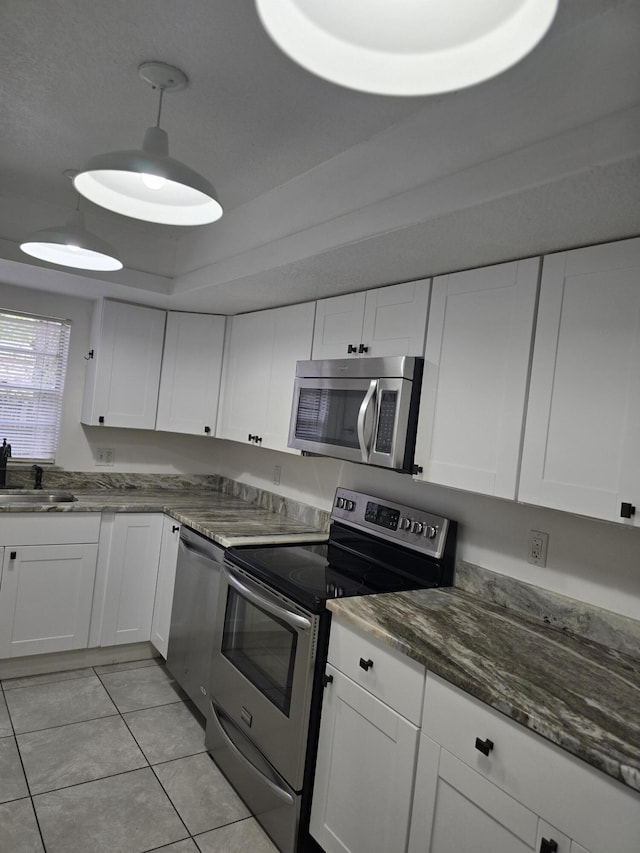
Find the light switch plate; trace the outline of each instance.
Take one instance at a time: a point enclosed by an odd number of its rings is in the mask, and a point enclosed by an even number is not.
[[[113,466],[114,462],[114,450],[111,448],[96,448],[96,465],[107,466]]]

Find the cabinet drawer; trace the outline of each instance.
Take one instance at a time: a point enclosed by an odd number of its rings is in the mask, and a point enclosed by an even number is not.
[[[331,626],[328,659],[331,664],[383,702],[393,708],[405,718],[417,725],[421,718],[425,668],[393,648],[337,620],[334,615]]]
[[[100,512],[90,513],[35,513],[8,513],[0,517],[0,545],[42,545],[98,543],[101,517]]]
[[[620,853],[636,853],[640,848],[640,794],[598,771],[536,734],[428,672],[426,683],[422,728],[426,735],[504,791],[588,849]],[[489,741],[494,745],[486,756],[476,746],[476,738],[483,742]]]

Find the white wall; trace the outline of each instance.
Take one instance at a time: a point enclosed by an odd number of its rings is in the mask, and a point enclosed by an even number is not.
[[[449,517],[459,522],[457,557],[486,568],[640,620],[640,528],[630,529],[619,524],[600,521],[413,481],[410,476],[330,459],[304,458],[223,441],[213,441],[210,449],[217,473],[329,510],[337,484]],[[546,531],[549,535],[547,567],[528,565],[526,557],[530,529]],[[281,485],[273,484],[274,465],[281,466]]]
[[[640,620],[640,529],[630,530],[618,525],[415,482],[408,476],[330,459],[304,458],[228,441],[133,430],[81,426],[79,422],[92,301],[0,284],[0,308],[10,309],[71,319],[73,324],[63,411],[62,438],[57,463],[67,470],[150,473],[217,473],[329,510],[336,486],[350,487],[450,517],[459,522],[458,557],[488,568]],[[548,567],[533,567],[526,562],[527,542],[530,528],[549,532]],[[115,466],[102,469],[94,464],[95,447],[112,447],[115,452]],[[281,467],[279,486],[273,483],[274,466]]]

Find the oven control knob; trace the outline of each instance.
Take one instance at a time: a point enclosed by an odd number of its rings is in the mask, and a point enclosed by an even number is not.
[[[408,530],[411,528],[412,520],[407,517],[401,517],[399,520],[399,524],[398,526],[400,530]]]
[[[336,506],[339,508],[344,508],[345,506],[345,499],[339,496],[336,500]]]
[[[353,501],[349,500],[345,500],[345,509],[350,512],[354,510],[355,508],[355,504]]]
[[[424,529],[424,533],[423,534],[426,538],[431,539],[435,538],[438,532],[438,527],[431,525],[426,525]]]
[[[423,530],[423,523],[418,521],[413,521],[411,524],[411,529],[410,527],[411,532],[417,534],[421,534]]]

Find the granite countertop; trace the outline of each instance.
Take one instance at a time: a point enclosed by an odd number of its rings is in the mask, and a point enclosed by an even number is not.
[[[570,634],[456,588],[385,594],[331,600],[327,606],[339,617],[408,655],[441,677],[633,789],[640,791],[640,659]]]
[[[0,514],[16,512],[41,513],[114,512],[163,512],[225,547],[277,543],[285,540],[292,543],[324,540],[328,534],[318,527],[259,506],[236,497],[210,489],[116,489],[112,488],[89,490],[72,488],[76,501],[47,504],[29,504],[11,503],[0,506]]]

